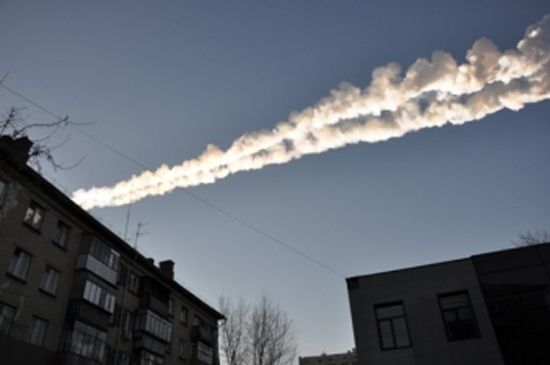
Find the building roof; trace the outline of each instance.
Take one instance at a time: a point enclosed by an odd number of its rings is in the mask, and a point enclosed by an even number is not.
[[[543,245],[550,245],[550,242],[526,246],[516,247],[483,253],[478,254],[470,256],[465,258],[461,258],[452,260],[442,261],[434,263],[420,265],[398,269],[386,271],[354,276],[346,278],[346,281],[353,281],[362,278],[374,277],[379,276],[388,275],[396,273],[400,273],[411,270],[419,270],[437,266],[444,265],[466,261],[470,260],[475,257],[480,257],[502,253],[505,253],[517,251],[524,250]]]

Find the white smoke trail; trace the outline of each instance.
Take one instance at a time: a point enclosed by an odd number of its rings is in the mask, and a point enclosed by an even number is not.
[[[145,171],[113,186],[76,190],[71,198],[85,209],[128,204],[149,196],[162,195],[176,189],[212,183],[237,172],[261,169],[268,165],[285,163],[309,154],[314,154],[360,142],[379,142],[425,128],[442,126],[448,123],[457,125],[477,120],[503,109],[520,110],[526,104],[550,99],[550,14],[526,30],[525,36],[517,45],[516,49],[500,52],[490,40],[483,38],[476,41],[467,53],[465,63],[459,64],[450,54],[439,51],[433,53],[431,60],[420,58],[402,75],[399,64],[392,63],[374,70],[371,84],[364,89],[345,83],[315,105],[300,112],[291,114],[288,121],[279,123],[274,129],[245,134],[239,138],[225,151],[213,145],[208,145],[203,153],[196,158],[171,167],[163,165],[154,171]]]

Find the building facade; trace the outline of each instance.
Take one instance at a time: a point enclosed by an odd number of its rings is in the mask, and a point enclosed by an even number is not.
[[[222,315],[174,280],[174,261],[167,260],[155,265],[153,259],[146,258],[69,199],[66,195],[25,164],[30,143],[26,138],[14,141],[0,136],[0,276],[0,351],[2,364],[194,364],[219,365],[217,337],[218,322],[223,319]]]
[[[463,259],[382,273],[348,278],[347,284],[359,365],[397,364],[550,364],[550,267],[550,243],[531,246],[478,255]]]
[[[299,358],[299,365],[357,365],[357,357],[355,349],[353,349],[344,353],[324,354],[326,353],[316,356],[308,356]]]

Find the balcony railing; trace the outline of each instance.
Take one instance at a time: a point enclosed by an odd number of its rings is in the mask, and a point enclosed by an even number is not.
[[[97,306],[87,302],[83,300],[70,300],[67,311],[67,317],[69,321],[82,320],[86,322],[94,324],[97,327],[103,329],[107,329],[109,321],[110,315],[107,311],[99,309]]]
[[[87,269],[95,274],[113,285],[116,285],[117,272],[112,268],[108,266],[99,260],[95,257],[89,254],[82,254],[78,256],[76,268],[79,269]]]
[[[193,325],[191,331],[191,339],[194,343],[195,342],[199,341],[209,345],[213,345],[214,343],[214,338],[212,330],[198,325]]]
[[[145,293],[140,296],[140,301],[139,303],[140,307],[150,309],[164,317],[168,317],[168,304],[164,303],[153,295]]]

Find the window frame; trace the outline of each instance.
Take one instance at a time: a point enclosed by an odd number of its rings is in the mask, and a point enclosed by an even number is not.
[[[13,310],[13,312],[11,318],[5,323],[7,323],[6,328],[3,332],[1,331],[2,327],[0,325],[0,334],[3,335],[9,335],[14,319],[17,313],[17,309],[16,307],[3,302],[0,302],[0,324],[3,324],[4,318],[3,312],[5,308],[9,308],[9,309]]]
[[[6,272],[9,276],[14,278],[22,282],[26,283],[27,278],[32,261],[33,256],[25,250],[17,246],[16,246],[8,264],[8,268]],[[23,277],[20,276],[15,273],[12,268],[12,262],[14,258],[14,257],[18,251],[22,254],[27,256],[28,257],[28,261]]]
[[[41,205],[32,199],[24,214],[23,220],[23,224],[27,227],[33,231],[37,233],[41,233],[41,230],[45,220],[46,213],[46,209]],[[41,213],[41,218],[38,224],[35,224],[34,220],[36,215],[39,210]],[[30,210],[32,210],[32,216],[29,220],[28,215]]]
[[[116,304],[116,293],[111,292],[108,287],[95,281],[91,280],[89,278],[85,280],[82,292],[82,299],[91,304],[98,307],[112,315],[114,313]]]
[[[407,317],[406,313],[406,309],[403,301],[393,301],[391,302],[375,304],[374,307],[374,312],[376,323],[378,335],[379,345],[381,351],[387,351],[405,349],[410,348],[413,346]],[[393,321],[399,318],[403,318],[405,324],[405,328],[408,341],[408,345],[402,346],[397,345],[395,330],[394,326]],[[393,341],[393,347],[385,347],[384,345],[381,327],[380,323],[385,321],[390,321],[392,339]],[[396,315],[388,317],[380,318],[379,317],[377,310],[381,308],[395,306],[399,304],[402,308],[403,314],[401,315]]]
[[[128,283],[127,287],[130,292],[137,295],[139,294],[141,279],[141,278],[137,272],[130,269],[128,269],[128,280],[127,278]]]
[[[61,220],[58,220],[56,228],[56,230],[53,237],[52,238],[52,242],[59,247],[66,250],[68,246],[69,241],[72,229],[68,224]],[[66,230],[66,234],[64,237],[64,242],[61,242],[59,238],[60,232],[61,232],[61,228],[65,228]]]
[[[44,343],[45,338],[47,337],[47,333],[49,326],[49,322],[45,319],[38,316],[33,316],[31,324],[29,327],[26,338],[26,342],[42,347]],[[43,333],[40,334],[39,341],[35,343],[35,338],[37,335],[36,330],[40,328],[35,325],[39,323],[44,324]]]
[[[469,340],[474,339],[481,338],[481,332],[475,311],[474,310],[468,290],[460,290],[456,291],[439,294],[437,296],[438,305],[440,310],[443,326],[444,331],[449,342],[453,342]],[[457,312],[458,310],[465,308],[469,308],[472,314],[472,318],[474,323],[474,330],[475,332],[473,336],[465,338],[452,338],[451,333],[448,327],[448,323],[445,317],[445,312],[451,312],[449,311]],[[456,307],[451,308],[443,309],[441,301],[442,298],[455,296],[465,294],[467,301],[467,305]]]
[[[187,357],[187,353],[186,348],[187,348],[185,339],[181,338],[180,338],[178,342],[178,357],[182,359],[186,359]]]
[[[174,317],[174,306],[175,302],[173,298],[171,297],[169,297],[168,304],[168,314],[170,317]]]
[[[180,308],[180,312],[179,319],[180,323],[187,326],[189,323],[189,309],[184,305],[183,304]]]
[[[1,178],[0,179],[0,209],[2,208],[4,201],[4,200],[7,195],[8,189],[9,189],[9,185],[7,181],[5,179]]]
[[[55,297],[59,286],[59,280],[61,276],[61,272],[54,267],[50,265],[46,265],[41,277],[39,287],[40,290],[45,293],[51,295]],[[48,271],[52,271],[53,272],[57,275],[56,277],[55,284],[52,291],[49,290],[49,288],[43,286],[44,282],[44,275],[46,275]]]

